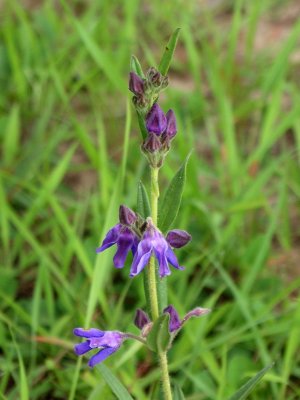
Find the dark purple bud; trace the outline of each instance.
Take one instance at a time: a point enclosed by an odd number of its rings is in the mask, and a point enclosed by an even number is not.
[[[188,312],[185,316],[182,321],[182,324],[186,322],[186,321],[192,317],[199,317],[207,314],[211,312],[211,310],[206,308],[204,308],[198,307]]]
[[[135,95],[140,96],[144,94],[144,84],[143,79],[133,72],[130,72],[129,77],[129,90],[135,94]]]
[[[144,151],[150,153],[154,153],[160,150],[162,146],[161,142],[159,138],[156,134],[150,133],[146,139],[143,143],[142,147]]]
[[[167,126],[167,119],[159,105],[156,102],[152,107],[150,111],[148,113],[146,117],[146,126],[148,131],[154,133],[158,135],[161,135],[165,130]]]
[[[136,314],[134,321],[134,324],[141,330],[148,324],[151,322],[148,315],[142,310],[141,309],[137,309]]]
[[[169,139],[171,139],[176,135],[177,131],[176,118],[174,113],[171,109],[167,112],[166,116],[167,122],[166,130],[165,132]]]
[[[177,331],[181,326],[181,322],[179,318],[178,314],[174,307],[171,305],[170,305],[163,310],[164,313],[168,313],[170,314],[169,331],[172,332]]]
[[[132,225],[137,221],[137,217],[135,213],[129,208],[123,205],[121,205],[119,209],[119,222],[124,225]]]
[[[166,237],[167,242],[169,243],[171,247],[178,248],[180,248],[184,246],[189,242],[190,242],[192,238],[190,234],[183,230],[176,229],[169,231]]]

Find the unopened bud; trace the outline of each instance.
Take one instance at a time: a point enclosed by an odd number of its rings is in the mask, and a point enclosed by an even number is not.
[[[140,96],[144,94],[144,82],[142,78],[135,73],[134,72],[130,72],[129,77],[129,90],[135,94],[135,95]]]
[[[135,319],[134,318],[134,323],[141,331],[144,327],[144,326],[150,323],[150,319],[148,315],[142,310],[141,309],[137,309]]]
[[[121,205],[119,209],[119,220],[121,224],[126,225],[132,225],[136,222],[137,218],[136,214],[129,208],[123,205]]]
[[[190,234],[183,230],[176,229],[169,231],[166,237],[167,242],[169,243],[171,247],[178,248],[180,248],[184,246],[189,242],[190,242],[192,238]]]
[[[167,134],[168,139],[171,139],[176,135],[177,131],[176,118],[174,113],[171,109],[167,112],[166,116],[167,124],[165,132],[166,136]]]
[[[152,107],[148,113],[146,117],[146,125],[148,132],[151,132],[156,134],[157,135],[161,135],[165,130],[167,126],[167,119],[159,105],[155,102]]]

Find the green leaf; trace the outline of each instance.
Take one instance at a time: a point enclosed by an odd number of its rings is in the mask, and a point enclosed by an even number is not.
[[[180,28],[177,28],[172,35],[166,47],[160,63],[158,69],[161,74],[165,76],[168,72],[173,55],[176,47],[180,30]]]
[[[185,400],[185,399],[184,395],[180,387],[177,383],[173,383],[173,400]]]
[[[151,214],[150,208],[150,204],[147,192],[145,187],[141,181],[138,183],[137,200],[137,212],[142,216],[140,217],[146,218],[150,216]]]
[[[95,367],[99,370],[102,375],[103,378],[116,396],[120,400],[133,400],[133,399],[127,390],[124,386],[114,374],[103,364],[100,364]]]
[[[180,205],[184,186],[186,178],[186,168],[190,155],[190,153],[183,164],[177,172],[170,183],[165,193],[159,212],[159,220],[158,225],[162,232],[166,232],[176,218]]]
[[[130,67],[131,71],[135,72],[138,75],[142,78],[145,78],[145,76],[144,74],[140,63],[136,56],[132,55],[131,58]]]
[[[170,315],[167,313],[158,318],[154,323],[150,332],[147,338],[147,342],[148,346],[151,350],[157,352],[161,352],[159,351],[165,352],[168,348],[170,341],[171,336],[169,330],[169,325]]]
[[[273,367],[274,363],[271,364],[260,371],[253,377],[244,385],[232,396],[227,400],[242,400],[246,398],[247,396],[254,388],[262,378],[268,371],[270,369]]]

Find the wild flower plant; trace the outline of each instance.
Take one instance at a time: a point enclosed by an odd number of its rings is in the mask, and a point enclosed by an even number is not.
[[[142,272],[145,280],[145,305],[151,315],[138,308],[133,322],[140,331],[139,336],[132,333],[113,331],[104,331],[93,328],[89,329],[75,328],[73,334],[86,340],[75,346],[74,350],[77,355],[82,355],[94,349],[100,350],[89,359],[88,366],[93,367],[118,351],[124,340],[131,339],[140,341],[158,356],[161,373],[161,379],[164,399],[169,400],[173,398],[169,372],[167,355],[178,333],[186,322],[192,317],[200,317],[209,313],[210,309],[198,307],[190,311],[181,319],[173,305],[167,305],[166,290],[167,278],[171,273],[170,265],[180,274],[184,272],[184,267],[180,266],[174,250],[189,244],[192,238],[188,232],[178,229],[167,230],[175,219],[179,208],[185,177],[186,161],[171,182],[159,207],[160,188],[159,183],[159,172],[170,149],[177,132],[176,117],[174,111],[170,109],[165,114],[159,103],[159,95],[168,85],[167,73],[176,44],[179,31],[178,29],[171,38],[158,69],[152,67],[144,74],[140,64],[136,57],[132,56],[131,69],[129,76],[129,89],[134,95],[132,99],[136,111],[143,140],[141,144],[141,150],[147,159],[150,171],[150,202],[144,185],[140,184],[138,191],[138,202],[136,212],[124,205],[119,207],[119,222],[109,230],[100,247],[96,249],[97,253],[103,252],[110,247],[116,245],[117,249],[113,259],[114,267],[123,268],[129,253],[133,255],[129,276],[135,279],[139,279]]]

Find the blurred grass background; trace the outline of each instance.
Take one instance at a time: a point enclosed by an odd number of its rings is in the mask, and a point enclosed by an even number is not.
[[[0,206],[1,263],[0,274],[0,399],[115,399],[98,370],[91,370],[73,354],[73,326],[89,326],[137,332],[133,324],[134,309],[145,306],[140,279],[128,280],[129,265],[120,271],[113,268],[111,250],[96,257],[95,250],[107,230],[116,223],[119,203],[135,208],[137,181],[149,179],[146,164],[139,152],[140,138],[127,87],[130,55],[138,55],[145,69],[158,63],[168,37],[178,27],[183,28],[170,72],[170,85],[160,100],[164,109],[173,108],[177,115],[179,131],[161,174],[162,186],[172,177],[190,150],[194,149],[188,168],[188,178],[180,213],[174,227],[189,230],[193,235],[192,244],[176,253],[187,271],[172,273],[169,285],[169,298],[181,315],[196,305],[214,308],[210,315],[187,325],[169,355],[171,372],[189,400],[203,399],[224,400],[261,368],[275,361],[275,365],[249,399],[300,399],[299,349],[300,331],[299,277],[300,117],[299,67],[300,61],[300,5],[298,1],[254,0],[126,1],[62,1],[11,0],[0,5],[0,123],[1,151]],[[150,387],[159,379],[159,372],[148,353],[137,344],[126,342],[118,353],[105,362],[122,381],[136,399],[147,399]]]

